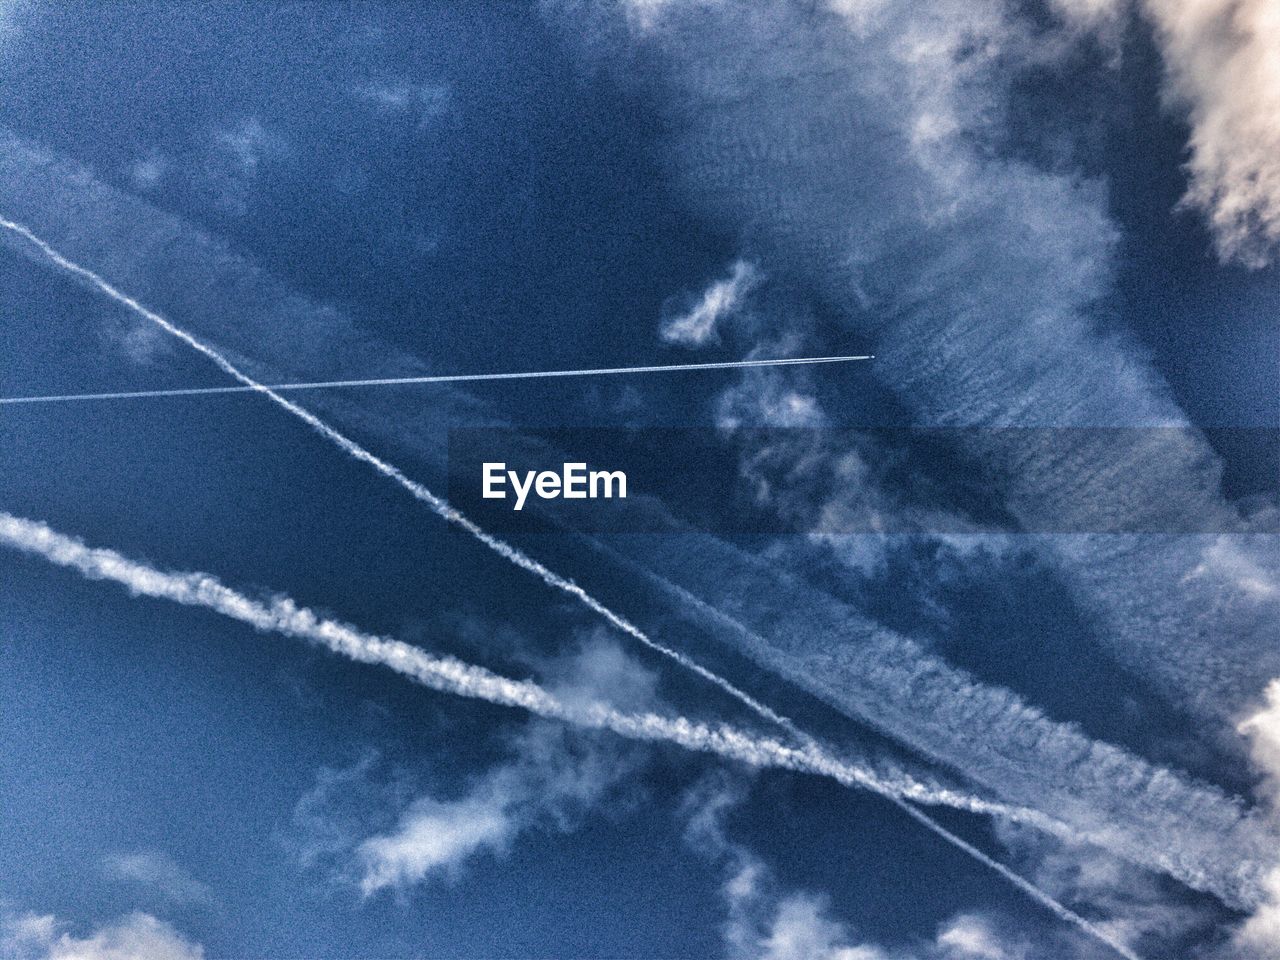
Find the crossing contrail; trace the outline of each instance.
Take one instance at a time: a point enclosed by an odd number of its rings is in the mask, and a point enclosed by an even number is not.
[[[0,225],[31,243],[52,263],[63,270],[86,281],[108,297],[164,330],[210,360],[239,383],[244,390],[261,393],[355,459],[367,464],[380,474],[393,481],[447,522],[455,525],[516,566],[534,575],[547,585],[574,598],[618,630],[689,670],[730,695],[770,722],[786,727],[788,721],[770,708],[733,684],[685,655],[655,640],[627,619],[607,607],[575,583],[561,576],[510,544],[490,534],[444,499],[338,431],[309,411],[244,373],[218,351],[116,288],[98,274],[68,259],[25,225],[0,217]]]
[[[614,612],[572,581],[564,578],[510,544],[490,534],[448,502],[311,413],[240,370],[221,353],[113,286],[99,274],[70,260],[24,225],[0,216],[0,225],[35,246],[49,261],[70,274],[84,280],[109,297],[191,347],[249,390],[263,394],[351,456],[392,480],[450,524],[454,524],[515,565],[574,598],[622,632],[689,669],[742,702],[759,715],[790,730],[791,722],[725,679],[677,651],[658,642],[621,615]],[[996,871],[1059,916],[1076,925],[1130,960],[1140,960],[1131,951],[1006,867]],[[950,791],[952,805],[975,812],[981,810],[996,815],[1010,816],[1011,809]],[[912,816],[970,855],[980,852],[917,809]],[[1052,833],[1052,821],[1028,810],[1029,821]],[[987,865],[1001,866],[983,854],[975,858]],[[824,763],[836,762],[829,755],[822,757]],[[863,782],[865,788],[881,792]]]
[[[131,559],[111,549],[90,547],[43,524],[0,511],[0,544],[74,570],[90,580],[109,580],[126,587],[131,593],[209,609],[258,629],[304,639],[357,662],[381,665],[434,690],[521,709],[543,717],[591,729],[603,729],[633,740],[668,743],[761,768],[777,768],[828,777],[845,786],[865,789],[887,799],[925,827],[985,865],[1060,918],[1072,924],[1128,960],[1142,960],[1120,941],[946,828],[907,801],[947,804],[949,793],[912,782],[891,782],[864,768],[844,763],[811,741],[799,748],[722,723],[713,724],[655,713],[622,711],[598,700],[566,700],[534,682],[509,678],[453,657],[435,655],[403,641],[373,635],[300,606],[280,594],[265,603],[230,588],[209,573],[165,571]],[[1009,809],[1007,813],[1043,821],[1036,811]]]
[[[612,375],[645,374],[841,363],[874,359],[874,355],[851,355],[797,358],[783,358],[606,368],[441,375],[283,383],[264,385],[272,391],[286,391],[404,385],[607,376]],[[8,405],[78,401],[95,401],[230,394],[254,392],[258,387],[243,385],[224,386],[7,397],[0,398],[0,405]]]

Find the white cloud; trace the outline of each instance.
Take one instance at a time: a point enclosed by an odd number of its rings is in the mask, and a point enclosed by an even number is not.
[[[760,283],[762,278],[758,270],[747,261],[739,259],[732,264],[727,276],[712,283],[690,301],[687,297],[684,305],[662,320],[659,333],[662,340],[688,347],[700,347],[719,340],[717,325],[737,310],[748,293]]]
[[[130,853],[110,855],[104,859],[103,867],[108,876],[114,879],[139,885],[177,904],[208,904],[213,902],[213,895],[208,886],[194,877],[191,873],[166,854],[158,851],[138,851]]]
[[[485,852],[500,854],[523,831],[549,826],[570,830],[583,811],[598,802],[623,774],[634,766],[630,751],[602,748],[591,735],[581,736],[562,727],[539,721],[530,724],[513,742],[514,759],[489,771],[465,796],[450,801],[421,796],[405,809],[392,829],[366,839],[354,850],[360,889],[366,896],[389,888],[402,888],[453,873],[469,860]]]
[[[1144,0],[1143,7],[1155,28],[1167,70],[1167,97],[1186,109],[1191,127],[1188,168],[1192,177],[1185,202],[1207,213],[1221,257],[1258,267],[1270,262],[1280,238],[1280,4],[1275,0]]]
[[[509,806],[515,799],[494,793],[490,784],[481,793],[455,802],[442,802],[423,797],[412,805],[392,833],[372,837],[362,843],[356,853],[362,868],[360,887],[366,895],[390,887],[403,886],[419,882],[431,874],[454,867],[485,849],[502,849],[517,829],[516,819]]]
[[[521,832],[541,827],[571,829],[579,816],[602,799],[635,765],[635,751],[601,746],[593,734],[578,734],[557,724],[535,721],[511,741],[513,759],[490,770],[462,797],[451,799],[422,795],[406,806],[391,827],[359,842],[352,851],[358,884],[365,896],[384,890],[402,888],[454,873],[470,859],[487,852],[500,855]],[[615,643],[598,638],[588,641],[577,654],[561,664],[552,689],[567,702],[588,703],[603,697],[623,707],[641,709],[653,705],[656,677],[625,654]],[[355,774],[329,780],[325,791],[330,800],[335,785],[358,788],[371,764],[366,760]],[[313,821],[324,814],[312,797],[306,814]],[[342,843],[343,829],[328,830],[330,842]]]
[[[1278,813],[1280,810],[1280,677],[1269,682],[1264,694],[1265,706],[1243,721],[1238,728],[1239,733],[1247,737],[1250,743],[1252,758],[1256,767],[1267,779],[1269,791]]]
[[[1233,943],[1245,960],[1278,960],[1280,956],[1280,868],[1269,877],[1268,885],[1271,898],[1249,917],[1236,932]]]
[[[826,914],[824,902],[820,898],[799,894],[787,897],[779,903],[775,914],[759,944],[758,957],[762,960],[880,960],[887,957],[878,948],[865,945],[849,945],[848,932],[844,925],[830,919]]]
[[[1251,756],[1255,767],[1265,776],[1264,788],[1271,803],[1271,815],[1280,818],[1280,677],[1269,682],[1264,693],[1265,705],[1241,723],[1237,730],[1249,740]],[[1267,898],[1237,930],[1234,940],[1235,946],[1247,956],[1259,960],[1273,960],[1280,957],[1280,868],[1276,868],[1264,881]]]
[[[1273,0],[1138,0],[1137,6],[1150,22],[1165,65],[1163,95],[1168,104],[1184,112],[1190,125],[1188,172],[1191,180],[1183,203],[1206,213],[1220,257],[1258,268],[1270,262],[1280,241],[1280,42],[1280,4]],[[1128,0],[1055,0],[1055,4],[1071,24],[1109,32],[1129,6]]]
[[[188,940],[168,924],[146,913],[134,912],[97,928],[84,937],[77,937],[63,928],[67,925],[50,915],[26,914],[5,920],[0,935],[0,946],[9,960],[203,960],[203,947]]]
[[[1021,960],[1027,956],[1027,951],[1021,946],[1011,946],[995,932],[988,920],[976,914],[964,914],[953,918],[941,929],[937,937],[937,946],[949,960]]]

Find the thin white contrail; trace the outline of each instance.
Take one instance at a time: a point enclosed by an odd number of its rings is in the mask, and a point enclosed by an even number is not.
[[[131,593],[209,609],[262,630],[306,640],[358,662],[384,666],[431,689],[525,710],[534,714],[591,729],[603,729],[631,739],[672,744],[762,768],[778,768],[829,777],[846,786],[866,789],[886,798],[923,825],[991,869],[1053,913],[1109,947],[1128,960],[1141,960],[1133,951],[1008,868],[954,834],[908,802],[946,803],[941,794],[918,785],[891,784],[861,768],[840,762],[813,744],[798,748],[724,724],[711,724],[649,712],[624,712],[599,701],[566,701],[532,681],[512,679],[452,657],[434,655],[398,640],[365,633],[352,626],[319,615],[279,594],[266,603],[239,593],[208,573],[162,571],[105,548],[92,548],[43,524],[0,511],[0,543],[76,571],[90,580],[111,580],[128,588]]]
[[[96,273],[68,259],[24,225],[0,217],[0,225],[30,242],[58,267],[85,280],[112,299],[161,328],[203,355],[249,390],[263,394],[355,459],[364,462],[399,485],[445,520],[461,528],[513,564],[533,574],[546,584],[573,597],[618,630],[677,663],[733,697],[763,718],[789,731],[797,730],[790,721],[730,682],[682,653],[655,640],[627,619],[605,606],[575,583],[554,572],[512,545],[490,534],[435,493],[336,430],[307,410],[244,373],[219,352],[119,290]],[[995,812],[984,801],[974,798],[970,802],[987,807],[981,811],[967,805],[962,808],[976,812]]]
[[[518,549],[484,530],[442,498],[336,430],[307,410],[244,373],[219,352],[119,290],[96,273],[69,260],[25,225],[0,217],[0,225],[30,242],[58,267],[85,280],[107,296],[166,331],[212,361],[215,365],[240,383],[244,389],[261,393],[357,460],[368,464],[379,473],[395,482],[449,523],[454,524],[515,565],[531,573],[548,585],[573,597],[617,629],[703,678],[773,723],[784,725],[788,722],[777,713],[731,683],[683,654],[656,641],[625,618],[606,607],[576,584],[551,570]]]
[[[787,729],[795,729],[789,721],[742,690],[685,655],[654,640],[628,620],[603,605],[575,583],[560,576],[506,542],[489,534],[449,503],[312,414],[240,370],[222,354],[121,291],[93,271],[71,261],[24,225],[0,216],[0,225],[30,242],[56,266],[83,279],[115,301],[152,322],[212,361],[217,367],[249,389],[263,394],[355,459],[365,463],[398,484],[444,519],[464,530],[504,558],[538,577],[546,584],[569,594],[627,635],[675,661],[742,702],[762,717]],[[1018,819],[1008,807],[947,791],[952,799],[943,802],[961,809]],[[1082,919],[1076,918],[1081,927],[1128,957],[1133,957]],[[952,838],[957,847],[968,852],[972,847],[929,819],[938,835]],[[1026,811],[1030,822],[1038,821],[1041,829],[1053,830],[1053,822],[1033,811]],[[1035,887],[1037,899],[1075,916]],[[925,803],[919,795],[909,797],[913,800]]]
[[[874,355],[852,355],[798,358],[783,358],[606,368],[444,375],[428,375],[407,377],[296,382],[266,385],[272,391],[284,391],[510,380],[591,377],[614,375],[665,373],[841,363],[874,359]],[[0,397],[0,405],[118,400],[129,399],[198,396],[253,392],[257,387],[242,385],[110,392]]]

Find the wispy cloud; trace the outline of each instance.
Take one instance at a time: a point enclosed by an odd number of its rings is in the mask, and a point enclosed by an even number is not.
[[[779,0],[762,5],[672,4],[662,13],[662,29],[625,37],[655,52],[673,124],[665,155],[695,209],[715,222],[733,226],[771,269],[782,269],[832,308],[844,328],[874,340],[874,372],[917,424],[936,426],[1184,426],[1186,419],[1161,376],[1130,342],[1101,332],[1102,305],[1111,292],[1119,230],[1108,214],[1104,184],[1068,167],[1045,168],[1009,151],[1011,94],[1047,56],[1038,22],[997,0],[919,4],[883,0],[853,18],[822,7]],[[1208,542],[1191,538],[1079,537],[1045,538],[1040,545],[1097,616],[1099,639],[1124,663],[1182,707],[1225,728],[1243,704],[1257,694],[1257,675],[1280,673],[1279,596],[1242,591],[1228,600],[1186,576],[1201,565]],[[1189,430],[1177,436],[1152,435],[1149,449],[1118,461],[1100,431],[1038,451],[975,431],[965,451],[1007,480],[997,494],[1015,522],[1036,530],[1038,521],[1081,509],[1157,519],[1170,508],[1220,519],[1219,529],[1241,531],[1235,546],[1275,580],[1276,561],[1266,539],[1249,540],[1254,524],[1222,495],[1220,462],[1207,442]]]
[[[913,943],[907,950],[888,948],[859,938],[849,924],[832,916],[828,899],[810,892],[783,889],[766,863],[745,844],[729,839],[724,817],[745,798],[743,789],[722,777],[709,777],[691,791],[685,801],[686,839],[693,849],[719,865],[727,877],[720,891],[728,913],[721,930],[731,960],[892,960],[909,956],[923,960],[1029,960],[1028,950],[1020,938],[999,932],[993,922],[978,914],[960,914],[945,922],[932,942]]]
[[[268,163],[283,156],[289,148],[282,136],[257,117],[247,116],[233,123],[218,127],[211,132],[201,175],[214,194],[215,201],[229,213],[244,215],[251,205],[254,188]]]
[[[135,885],[168,901],[180,905],[205,905],[215,902],[210,888],[163,851],[143,850],[127,853],[111,854],[104,858],[103,868],[108,877]]]
[[[589,808],[603,801],[616,783],[637,767],[638,756],[600,741],[597,737],[543,721],[534,721],[509,740],[511,759],[489,770],[460,797],[442,798],[425,792],[406,804],[393,825],[358,842],[349,854],[355,864],[357,884],[365,895],[454,874],[470,859],[485,852],[501,854],[525,831],[550,827],[568,831]],[[563,676],[552,685],[560,699],[586,703],[607,699],[630,710],[653,708],[655,678],[606,637],[594,637],[557,669]]]
[[[421,128],[427,126],[450,110],[453,98],[448,85],[433,83],[419,83],[404,79],[386,81],[370,81],[357,84],[351,90],[352,95],[359,103],[380,114],[391,117],[409,118]]]
[[[152,150],[135,160],[128,168],[128,175],[135,188],[144,192],[152,190],[159,186],[165,178],[170,165],[168,158],[158,151]]]
[[[661,323],[659,335],[666,342],[694,348],[719,341],[718,325],[741,307],[744,299],[751,290],[761,282],[762,277],[757,268],[747,261],[739,259],[732,264],[726,277],[716,280],[695,297],[684,296],[668,303],[666,316]]]
[[[484,852],[500,854],[522,833],[537,828],[571,829],[578,817],[599,801],[622,775],[635,767],[633,758],[559,726],[536,721],[512,740],[513,759],[487,772],[464,796],[452,800],[423,795],[410,802],[391,829],[363,839],[354,851],[360,889],[367,895],[388,888],[399,888],[454,873],[470,859]]]

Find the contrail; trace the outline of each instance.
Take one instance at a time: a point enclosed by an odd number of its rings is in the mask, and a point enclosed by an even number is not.
[[[0,217],[0,225],[30,242],[58,267],[85,280],[110,298],[169,333],[212,361],[215,365],[241,384],[237,389],[261,393],[332,442],[354,459],[365,463],[396,483],[446,521],[459,527],[513,564],[531,573],[548,585],[573,597],[618,630],[684,667],[739,701],[763,718],[790,731],[795,729],[791,722],[732,683],[683,654],[655,640],[627,619],[602,604],[574,582],[561,576],[510,544],[490,534],[442,498],[298,405],[243,372],[219,352],[116,288],[98,274],[69,260],[25,225]]]
[[[336,430],[307,410],[244,373],[219,352],[116,288],[96,273],[69,260],[23,224],[0,217],[0,225],[30,242],[58,267],[89,282],[95,288],[140,316],[154,323],[204,356],[242,385],[239,389],[261,393],[357,460],[367,464],[402,487],[447,522],[454,524],[515,565],[531,573],[548,585],[573,597],[616,628],[646,646],[670,658],[740,701],[763,717],[777,724],[785,723],[784,718],[731,683],[682,654],[654,640],[627,619],[606,607],[576,584],[556,573],[510,544],[488,533],[442,498]]]
[[[443,519],[463,529],[498,554],[552,586],[577,599],[620,631],[675,661],[750,707],[759,715],[783,727],[792,728],[791,722],[715,673],[677,651],[654,640],[628,620],[603,605],[575,583],[560,576],[511,545],[488,533],[443,499],[309,412],[243,372],[222,354],[121,291],[93,271],[71,261],[24,225],[0,216],[0,225],[30,242],[56,266],[89,282],[92,286],[145,319],[151,321],[204,356],[246,388],[263,394],[355,459],[368,464],[378,472],[399,484]],[[1018,886],[1065,918],[1069,916],[1085,930],[1128,958],[1139,959],[1025,880]],[[963,809],[1018,819],[1004,806],[944,791],[950,799],[944,803]],[[1053,832],[1053,822],[1029,809],[1025,822],[1036,822],[1041,829]],[[954,836],[955,846],[968,852],[972,846]],[[931,829],[945,837],[953,836],[936,822]],[[927,803],[916,795],[909,799]]]
[[[532,681],[512,679],[452,657],[435,655],[399,640],[364,633],[352,626],[319,615],[280,594],[263,603],[236,591],[206,572],[165,572],[104,548],[92,548],[43,524],[0,511],[0,544],[74,570],[90,580],[109,580],[125,586],[131,593],[209,609],[258,629],[303,639],[361,663],[381,665],[434,690],[525,710],[536,715],[645,742],[665,742],[760,768],[777,768],[828,777],[846,786],[866,789],[894,803],[911,817],[991,869],[1058,916],[1130,960],[1142,960],[1126,946],[1031,883],[942,826],[906,801],[943,804],[947,793],[916,784],[892,784],[863,769],[840,762],[813,744],[798,748],[724,724],[710,724],[648,712],[624,712],[599,701],[568,702]],[[1042,820],[1034,811],[1024,811],[1025,816]]]
[[[852,355],[798,358],[783,358],[606,368],[423,376],[282,383],[266,385],[267,389],[278,392],[285,391],[403,385],[602,376],[613,375],[665,373],[841,363],[874,359],[874,355]],[[258,390],[253,385],[161,389],[151,390],[7,397],[0,399],[2,405],[195,396],[244,393]],[[12,229],[16,226],[5,221],[4,225]]]

